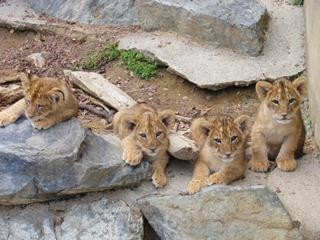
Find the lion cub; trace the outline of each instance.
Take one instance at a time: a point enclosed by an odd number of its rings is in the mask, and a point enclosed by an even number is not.
[[[199,156],[194,168],[193,177],[188,186],[188,192],[192,194],[200,191],[203,186],[214,184],[228,184],[244,176],[246,168],[245,149],[248,132],[248,127],[249,117],[245,115],[240,116],[235,119],[227,115],[219,115],[221,116],[212,117],[211,119],[199,118],[194,121],[191,126],[191,130],[192,138],[196,143],[200,150]],[[214,173],[210,175],[211,172],[215,172]]]
[[[297,165],[295,158],[302,156],[303,152],[303,147],[305,139],[305,129],[300,108],[302,97],[307,94],[307,84],[306,79],[302,77],[292,82],[288,80],[284,79],[276,81],[272,84],[268,82],[262,81],[258,82],[256,86],[256,91],[261,102],[255,122],[252,131],[252,158],[249,162],[249,168],[254,171],[259,172],[267,172],[269,165],[269,160],[276,160],[277,166],[283,171],[292,171],[296,169]]]
[[[21,80],[25,95],[24,99],[20,100],[6,109],[0,112],[0,126],[5,126],[16,121],[25,112],[26,116],[30,119],[33,126],[38,129],[46,129],[51,127],[74,116],[76,116],[78,111],[78,105],[77,100],[72,91],[65,81],[60,79],[45,77],[29,76],[24,73],[20,73],[13,76],[9,76],[8,78],[16,77],[17,80]]]
[[[144,156],[153,160],[153,173],[152,177],[153,183],[156,187],[165,187],[167,180],[165,171],[169,158],[167,151],[169,146],[169,138],[168,140],[169,129],[174,126],[175,119],[175,115],[173,111],[167,110],[158,113],[154,108],[146,104],[137,104],[130,108],[120,110],[119,112],[115,114],[113,121],[113,126],[114,130],[122,140],[121,145],[123,149],[123,160],[127,162],[128,164],[133,166],[139,164]]]

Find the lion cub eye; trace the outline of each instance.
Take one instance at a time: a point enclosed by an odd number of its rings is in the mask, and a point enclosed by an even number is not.
[[[217,138],[214,139],[215,143],[220,144],[222,143],[221,139]]]
[[[289,104],[291,104],[295,102],[295,99],[294,98],[290,98],[289,100]]]
[[[232,142],[235,142],[238,138],[238,136],[232,136],[231,139]]]
[[[156,134],[156,137],[160,137],[162,134],[161,130],[160,132],[159,130]]]
[[[280,104],[279,103],[279,101],[277,100],[272,100],[272,103],[276,105]]]
[[[142,134],[138,134],[141,136],[139,137],[146,138],[146,134],[145,133],[140,133]]]

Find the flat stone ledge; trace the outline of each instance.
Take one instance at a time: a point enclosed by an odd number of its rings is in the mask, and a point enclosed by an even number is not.
[[[213,90],[217,90],[232,86],[247,86],[261,80],[273,80],[283,77],[291,77],[300,73],[305,70],[305,32],[303,8],[274,0],[263,0],[271,17],[265,45],[262,54],[257,57],[251,57],[236,53],[228,49],[205,45],[201,45],[187,38],[183,38],[175,33],[165,33],[161,32],[147,33],[139,33],[126,36],[120,40],[120,47],[126,49],[136,49],[150,53],[156,58],[168,66],[169,70],[179,75],[200,87]]]

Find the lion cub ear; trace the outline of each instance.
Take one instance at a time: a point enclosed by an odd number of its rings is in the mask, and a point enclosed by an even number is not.
[[[48,96],[50,100],[56,103],[57,103],[65,99],[65,95],[64,95],[63,91],[56,87],[54,88],[53,88],[48,92]]]
[[[272,84],[268,82],[264,81],[259,81],[256,85],[256,91],[258,96],[261,101],[265,98],[268,92],[272,88]]]
[[[194,120],[191,125],[191,131],[193,138],[194,139],[195,139],[201,136],[208,136],[210,131],[212,127],[212,123],[211,123],[207,120],[204,118],[198,118]]]
[[[238,117],[234,120],[234,122],[240,129],[245,135],[246,133],[246,135],[250,133],[250,117],[246,115],[242,115]]]
[[[138,117],[134,114],[125,114],[123,118],[121,122],[122,122],[121,124],[128,130],[132,131],[136,126],[137,124]]]
[[[162,123],[168,128],[170,129],[174,127],[175,121],[176,116],[175,115],[174,111],[170,110],[164,110],[159,113],[159,118]]]
[[[28,75],[30,74],[25,73],[21,73],[20,72],[19,77],[21,81],[22,86],[25,91],[27,91],[31,88],[32,82],[34,78],[35,77]]]
[[[301,77],[300,77],[293,81],[293,85],[296,90],[297,90],[301,97],[302,96],[306,96],[308,92],[307,83],[307,79],[303,76]]]

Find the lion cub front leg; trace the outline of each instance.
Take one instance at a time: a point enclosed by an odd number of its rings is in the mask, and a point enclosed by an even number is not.
[[[298,137],[294,135],[289,135],[282,144],[278,155],[276,159],[277,167],[278,167],[283,171],[293,171],[295,170],[297,166],[297,162],[294,157],[294,154],[297,148],[298,143],[299,139]]]
[[[0,127],[3,127],[15,122],[23,115],[25,108],[25,101],[23,98],[12,105],[0,112]]]
[[[252,139],[252,158],[249,162],[248,165],[250,170],[257,172],[267,172],[270,165],[268,158],[267,145],[265,137],[261,134],[253,134]]]
[[[208,178],[207,183],[208,185],[217,184],[228,184],[243,177],[245,170],[245,168],[240,166],[236,167],[225,167],[223,168],[219,171],[210,175]]]
[[[153,163],[153,168],[152,183],[153,183],[155,187],[160,187],[160,188],[164,187],[167,183],[167,176],[166,178],[165,170],[169,160],[169,157],[167,153],[165,151],[164,153],[160,153],[156,160]]]
[[[132,166],[138,165],[141,161],[143,157],[143,155],[142,151],[135,143],[130,136],[128,136],[122,140],[121,144],[123,151],[123,160],[128,164]]]
[[[210,173],[210,170],[206,163],[200,160],[197,160],[197,161],[194,168],[193,177],[188,186],[188,192],[189,194],[193,194],[200,191],[202,187],[206,186],[207,184],[207,179]]]

